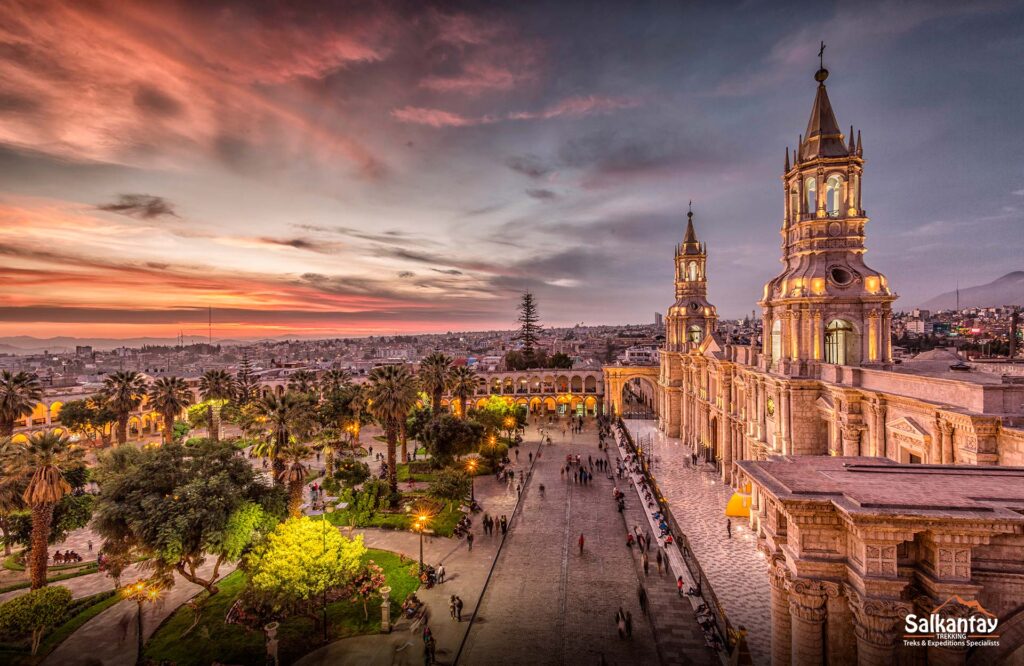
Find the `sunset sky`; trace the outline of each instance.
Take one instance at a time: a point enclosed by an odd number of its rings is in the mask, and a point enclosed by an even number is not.
[[[215,337],[364,334],[510,328],[519,292],[536,291],[545,324],[646,322],[672,302],[672,247],[683,235],[687,201],[693,199],[699,237],[709,244],[710,297],[724,317],[740,317],[754,309],[763,283],[778,271],[783,151],[804,131],[813,98],[818,42],[825,39],[829,92],[841,126],[861,130],[866,161],[864,205],[868,213],[868,263],[888,275],[904,310],[953,286],[982,283],[1024,267],[1024,134],[1020,127],[1024,96],[1024,4],[1009,1],[864,3],[435,3],[133,2],[0,2],[0,335],[161,336],[206,332],[207,308],[213,306]]]

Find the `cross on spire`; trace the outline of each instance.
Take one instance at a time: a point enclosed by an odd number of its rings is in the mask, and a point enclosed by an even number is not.
[[[819,68],[824,70],[823,61],[823,54],[826,47],[824,41],[821,41],[818,56],[819,54]]]

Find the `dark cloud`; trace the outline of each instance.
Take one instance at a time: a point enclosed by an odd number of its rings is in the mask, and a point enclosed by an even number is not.
[[[174,117],[181,114],[183,107],[179,101],[155,87],[143,84],[137,88],[133,100],[136,106],[141,110],[149,113],[157,117]]]
[[[409,271],[402,271],[398,273],[398,277],[401,279],[405,279],[414,277],[416,273]]]
[[[173,204],[162,197],[144,194],[121,194],[116,202],[98,205],[99,210],[120,214],[140,219],[151,220],[168,217],[179,217],[175,211]]]
[[[295,228],[311,232],[336,234],[387,245],[408,246],[415,246],[437,244],[435,241],[417,236],[401,230],[388,230],[377,233],[363,231],[355,228],[343,226],[331,226],[307,224],[294,224]]]
[[[13,113],[34,113],[43,108],[40,100],[8,90],[6,91],[0,91],[0,114]]]
[[[442,269],[432,268],[431,270],[435,272],[447,275],[464,275],[463,271],[456,269]]]
[[[259,237],[259,242],[270,245],[289,247],[299,250],[314,252],[320,254],[336,254],[345,248],[342,244],[332,243],[304,238],[287,238]]]
[[[542,200],[552,200],[557,198],[559,196],[553,191],[548,189],[538,188],[532,188],[525,191],[527,195],[535,199]]]
[[[514,171],[533,179],[540,179],[551,173],[553,169],[537,157],[532,155],[527,155],[523,156],[515,156],[507,158],[505,162],[506,166]]]

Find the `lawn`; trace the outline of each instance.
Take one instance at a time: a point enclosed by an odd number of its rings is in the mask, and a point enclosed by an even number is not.
[[[402,530],[410,530],[413,522],[413,516],[409,513],[403,511],[393,512],[374,512],[368,519],[356,523],[353,527],[371,527],[383,529]],[[437,536],[451,537],[455,527],[463,514],[457,506],[445,506],[431,517],[429,527]],[[329,522],[335,526],[344,527],[352,526],[351,521],[351,515],[348,511],[340,510],[327,514]],[[405,493],[403,499],[415,502],[417,497],[426,497],[419,494]],[[429,500],[434,503],[438,500]]]
[[[186,637],[181,636],[193,622],[194,614],[189,607],[181,607],[164,623],[146,646],[145,657],[156,662],[168,661],[179,666],[206,666],[211,663],[248,664],[264,663],[265,641],[263,632],[223,623],[227,612],[245,586],[245,574],[237,570],[225,578],[218,585],[220,592],[212,597],[202,594],[207,600],[200,623]],[[368,619],[364,619],[362,604],[343,600],[328,605],[329,640],[380,631],[379,603],[370,601]],[[415,561],[403,560],[398,554],[369,548],[364,560],[372,560],[384,569],[388,584],[393,588],[390,595],[392,618],[398,618],[401,603],[408,594],[418,588],[419,582],[414,573]],[[287,664],[322,645],[321,635],[311,618],[295,617],[282,621],[278,633],[280,662]]]
[[[0,663],[16,666],[27,666],[39,663],[71,634],[91,619],[120,601],[120,595],[113,591],[107,591],[74,601],[69,608],[65,622],[46,635],[40,645],[38,653],[35,657],[29,654],[27,642],[21,646],[14,644],[0,644]]]
[[[413,481],[429,483],[435,479],[436,470],[432,469],[429,462],[423,461],[417,461],[410,463],[401,463],[397,465],[397,479],[399,483],[409,482],[411,476]]]

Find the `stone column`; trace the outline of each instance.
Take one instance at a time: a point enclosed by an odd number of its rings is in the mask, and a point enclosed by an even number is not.
[[[721,423],[719,427],[722,439],[722,449],[721,476],[724,483],[730,484],[733,455],[733,432],[732,421],[730,417],[731,407],[731,399],[732,377],[725,374],[722,378],[722,387],[721,391],[723,397]]]
[[[895,663],[896,645],[899,635],[898,626],[902,620],[910,611],[909,604],[894,600],[865,598],[847,584],[845,589],[850,600],[850,607],[855,619],[854,629],[857,640],[857,666],[870,666]]]
[[[853,621],[848,602],[842,585],[834,582],[822,582],[827,597],[826,638],[826,662],[831,666],[853,666],[856,662],[856,640],[854,634],[851,630]]]
[[[803,666],[811,666],[824,663],[824,637],[827,595],[820,582],[808,579],[794,579],[789,586],[789,600],[791,623],[791,654],[794,663]]]
[[[953,447],[953,427],[949,422],[941,421],[940,426],[941,452],[941,460],[942,464],[955,464],[955,455]]]
[[[777,559],[773,562],[770,572],[771,598],[771,611],[772,629],[771,644],[772,666],[791,666],[792,640],[790,608],[788,586],[790,575],[783,560]]]
[[[841,426],[842,450],[844,456],[860,456],[860,428],[855,425],[846,424],[848,425]]]

